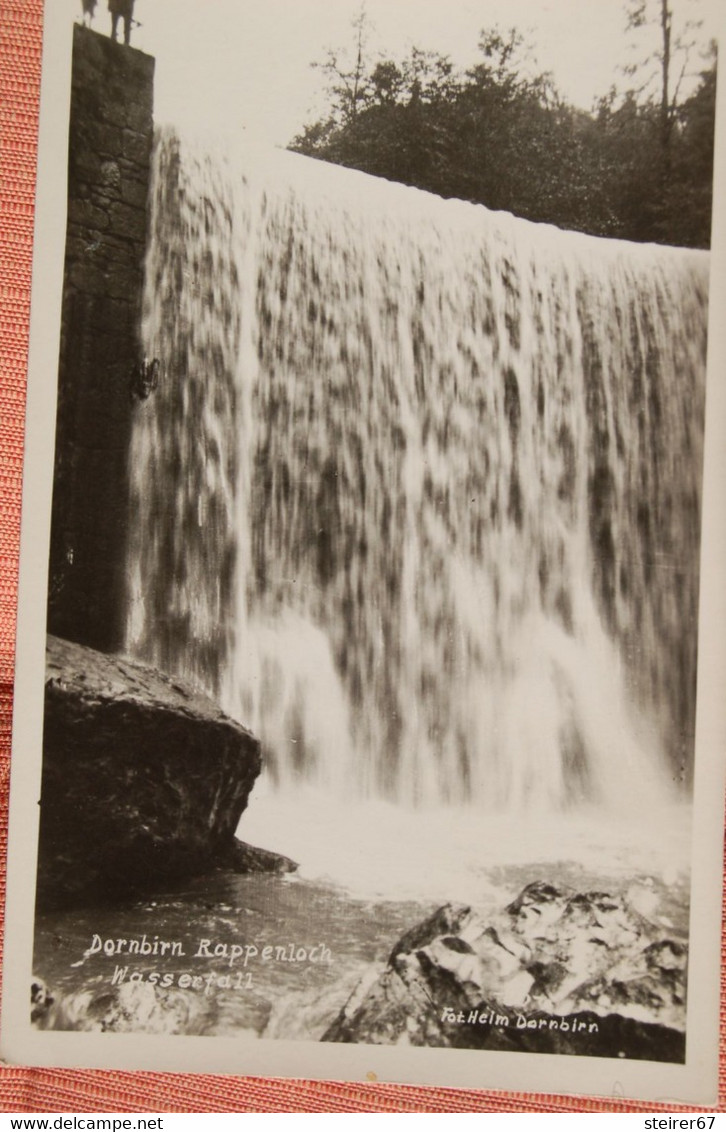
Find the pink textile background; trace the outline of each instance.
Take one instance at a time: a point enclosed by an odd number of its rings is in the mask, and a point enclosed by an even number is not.
[[[10,742],[25,401],[42,25],[42,0],[0,0],[0,902],[4,901]],[[0,1112],[398,1112],[653,1111],[652,1105],[556,1096],[382,1085],[181,1074],[36,1069],[0,1066]],[[721,1033],[718,1111],[726,1111],[726,983],[722,972],[726,946],[722,934]]]

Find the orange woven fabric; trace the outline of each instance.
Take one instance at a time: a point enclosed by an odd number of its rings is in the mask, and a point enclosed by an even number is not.
[[[0,611],[0,901],[4,901],[11,712],[19,540],[24,417],[42,28],[42,0],[0,0]],[[653,1111],[649,1104],[620,1104],[592,1099],[430,1088],[198,1075],[0,1067],[0,1112],[484,1112]],[[724,1014],[726,983],[721,979],[721,1049],[718,1111],[726,1111],[726,1021]]]

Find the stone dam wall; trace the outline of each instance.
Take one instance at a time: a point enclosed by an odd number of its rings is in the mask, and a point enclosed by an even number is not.
[[[123,644],[124,566],[128,516],[127,465],[133,405],[146,392],[139,384],[139,325],[147,228],[147,204],[153,136],[153,104],[154,58],[76,25],[74,33],[69,143],[68,202],[50,558],[48,631],[106,652],[118,651]]]

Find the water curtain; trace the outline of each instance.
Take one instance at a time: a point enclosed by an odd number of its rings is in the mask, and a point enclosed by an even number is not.
[[[388,798],[405,804],[468,803],[498,810],[631,804],[688,788],[692,762],[708,271],[708,254],[597,239],[537,225],[288,154],[254,155],[181,137],[169,128],[157,136],[143,325],[146,353],[161,360],[159,387],[137,410],[131,458],[133,531],[129,555],[128,650],[197,683],[261,735],[270,779],[282,788],[305,782],[347,796]]]

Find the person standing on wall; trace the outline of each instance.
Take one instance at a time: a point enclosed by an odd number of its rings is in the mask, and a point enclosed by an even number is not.
[[[108,5],[111,14],[112,26],[111,37],[115,42],[117,38],[118,24],[119,18],[122,18],[124,23],[124,44],[129,45],[130,41],[131,27],[133,16],[134,0],[109,0]]]
[[[84,25],[91,26],[93,22],[97,0],[82,0],[83,21]]]

